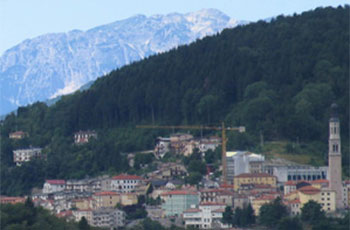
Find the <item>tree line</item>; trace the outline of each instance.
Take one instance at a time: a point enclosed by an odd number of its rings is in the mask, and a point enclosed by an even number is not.
[[[273,201],[261,206],[259,215],[257,217],[250,204],[246,206],[242,209],[238,207],[233,211],[231,207],[227,205],[222,219],[223,223],[236,227],[246,227],[259,225],[260,226],[264,226],[272,230],[301,230],[305,229],[320,230],[345,230],[349,228],[350,220],[349,211],[347,211],[343,217],[327,217],[320,204],[312,200],[306,203],[301,209],[301,214],[294,216],[290,216],[287,206],[285,206],[280,198],[277,198]]]

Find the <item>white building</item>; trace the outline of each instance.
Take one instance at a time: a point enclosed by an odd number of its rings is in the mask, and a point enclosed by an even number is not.
[[[168,138],[158,137],[156,143],[155,149],[154,150],[154,154],[156,157],[157,158],[163,158],[166,153],[170,151],[170,138]]]
[[[116,229],[116,228],[121,227],[125,225],[125,212],[122,211],[118,209],[104,208],[92,211],[91,225],[97,227],[107,228]]]
[[[26,149],[22,149],[14,150],[13,152],[14,162],[15,162],[17,166],[21,166],[23,162],[27,162],[35,158],[42,158],[42,154],[41,153],[42,149],[40,148],[31,148],[33,147]]]
[[[47,194],[52,193],[59,192],[65,190],[66,186],[65,180],[46,180],[46,181],[43,186],[43,193]]]
[[[290,194],[291,193],[297,190],[297,181],[286,181],[288,182],[284,183],[284,195]]]
[[[13,132],[9,134],[9,138],[12,139],[24,139],[22,138],[28,137],[28,133],[21,131],[15,131],[17,132]]]
[[[348,179],[347,181],[343,181],[343,187],[342,185],[343,191],[343,196],[342,194],[343,203],[343,207],[349,209],[350,207],[350,182]]]
[[[92,209],[79,209],[77,210],[73,210],[72,213],[76,222],[78,222],[83,218],[81,217],[85,217],[85,218],[90,225],[91,225],[92,221]]]
[[[249,152],[245,151],[237,151],[233,152],[227,152],[226,154],[227,174],[227,180],[228,182],[232,182],[235,175],[238,175],[244,173],[261,173],[263,168],[262,167],[265,160],[265,157],[262,155]]]
[[[197,147],[201,153],[204,153],[209,150],[215,151],[216,148],[220,145],[221,145],[221,139],[217,137],[212,137],[208,139],[200,139],[200,140]]]
[[[288,181],[298,181],[302,180],[309,181],[324,179],[328,179],[327,175],[328,173],[328,167],[326,166],[319,167],[315,167],[307,165],[301,165],[297,164],[289,165],[279,165],[267,164],[269,165],[264,165],[264,171],[269,174],[277,177],[278,182],[283,183],[287,182]]]
[[[200,203],[198,208],[193,208],[186,210],[183,214],[183,218],[185,222],[185,226],[186,228],[192,226],[196,228],[205,229],[215,229],[228,228],[229,226],[222,223],[223,211],[224,213],[226,205],[221,203],[213,203],[207,202],[205,203]]]
[[[122,174],[117,176],[116,176],[111,179],[111,184],[110,182],[111,189],[112,191],[116,191],[122,193],[129,193],[135,190],[135,187],[140,184],[143,180],[143,178],[139,176],[133,175]]]
[[[81,144],[88,143],[90,138],[97,138],[97,133],[94,131],[79,131],[74,134],[74,140],[75,144]]]
[[[98,178],[94,178],[90,179],[86,179],[78,180],[71,179],[73,180],[67,180],[66,185],[66,189],[67,191],[82,192],[96,192],[101,190],[101,180]]]

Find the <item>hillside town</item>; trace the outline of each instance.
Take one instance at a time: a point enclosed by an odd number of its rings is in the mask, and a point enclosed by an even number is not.
[[[260,209],[263,205],[279,199],[286,205],[291,216],[299,215],[303,206],[311,200],[320,204],[324,212],[331,215],[350,207],[350,180],[342,181],[341,164],[340,122],[336,110],[336,105],[332,105],[333,110],[329,122],[329,139],[328,166],[317,167],[295,163],[281,158],[266,159],[265,155],[244,151],[225,151],[221,164],[216,170],[211,164],[206,164],[206,173],[196,185],[186,183],[185,177],[189,175],[188,169],[181,160],[165,161],[166,155],[190,156],[196,152],[203,159],[208,150],[215,151],[222,143],[222,138],[216,137],[196,138],[190,134],[182,133],[176,133],[168,137],[158,137],[154,149],[151,153],[155,156],[156,168],[141,175],[121,174],[112,176],[106,175],[92,178],[63,180],[59,178],[47,179],[40,189],[33,189],[30,197],[35,205],[43,207],[59,217],[72,221],[80,221],[83,216],[91,226],[115,229],[122,227],[132,226],[138,218],[148,217],[166,226],[175,224],[181,227],[194,227],[202,229],[225,229],[233,227],[223,221],[223,214],[228,206],[233,209],[251,206],[255,215],[259,217]],[[35,158],[45,160],[45,156],[38,147],[31,147],[27,149],[18,149],[13,151],[13,160],[17,167]],[[97,132],[89,131],[78,131],[74,136],[74,145],[84,145],[93,139],[98,141]],[[12,203],[24,203],[27,197],[15,197],[1,196],[0,200],[1,204]],[[10,139],[20,139],[30,135],[20,131],[8,134]],[[131,168],[135,163],[135,154],[129,152],[128,159]],[[134,213],[141,210],[145,211],[145,215],[130,217]],[[145,164],[142,168],[147,169],[149,165]],[[149,154],[148,150],[140,154]]]

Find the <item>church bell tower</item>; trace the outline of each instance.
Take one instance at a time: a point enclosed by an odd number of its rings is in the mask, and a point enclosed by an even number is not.
[[[340,125],[337,108],[339,107],[334,102],[331,106],[331,116],[329,122],[329,148],[328,155],[329,177],[329,189],[336,191],[336,209],[342,208],[342,175],[341,152],[340,128]]]

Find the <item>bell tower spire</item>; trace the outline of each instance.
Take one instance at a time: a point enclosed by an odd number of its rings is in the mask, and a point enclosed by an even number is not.
[[[328,153],[329,179],[329,189],[336,191],[336,208],[342,208],[342,174],[341,155],[341,151],[340,128],[340,123],[338,115],[338,106],[334,102],[331,106],[331,114],[329,122],[329,149]]]

